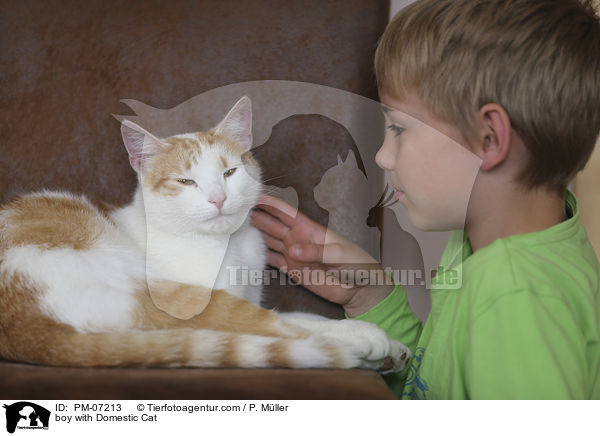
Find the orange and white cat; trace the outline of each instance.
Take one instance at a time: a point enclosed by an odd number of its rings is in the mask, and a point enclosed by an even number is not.
[[[261,287],[230,284],[228,266],[241,266],[263,271],[267,252],[260,232],[249,224],[249,214],[261,193],[260,168],[249,152],[252,143],[250,99],[243,96],[216,127],[206,132],[176,135],[161,140],[130,121],[123,122],[121,129],[131,165],[140,180],[133,201],[123,208],[111,210],[96,205],[82,195],[46,191],[23,196],[0,208],[0,357],[9,360],[51,365],[96,366],[292,367],[358,367],[398,371],[404,368],[411,352],[371,323],[353,320],[328,320],[315,315],[296,313],[284,314],[260,308]]]

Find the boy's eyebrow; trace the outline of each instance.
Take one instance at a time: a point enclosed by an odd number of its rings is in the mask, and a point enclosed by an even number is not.
[[[425,122],[424,118],[421,114],[417,113],[405,112],[386,105],[382,103],[380,103],[380,107],[382,111],[386,114],[393,113],[402,114],[414,119],[418,120],[421,122]]]
[[[403,112],[396,109],[392,107],[386,105],[382,103],[380,103],[380,107],[384,115],[390,114],[394,114],[394,113],[398,114],[402,114]]]
[[[392,107],[386,105],[382,103],[380,103],[380,107],[383,113],[385,114],[396,113],[400,112],[400,113],[402,112]]]

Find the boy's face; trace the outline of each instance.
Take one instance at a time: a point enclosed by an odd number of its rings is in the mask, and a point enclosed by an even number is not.
[[[409,93],[401,101],[384,94],[380,95],[386,123],[386,132],[384,141],[376,156],[376,163],[386,171],[390,171],[393,185],[396,190],[396,197],[406,207],[409,219],[420,230],[445,230],[460,229],[464,227],[467,208],[471,191],[482,160],[466,148],[463,136],[455,127],[440,120],[431,115],[422,102],[414,93]]]

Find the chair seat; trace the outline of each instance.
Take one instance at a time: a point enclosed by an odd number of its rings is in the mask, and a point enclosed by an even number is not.
[[[53,400],[60,399],[129,400],[152,399],[162,400],[203,399],[252,399],[257,400],[278,399],[282,400],[303,399],[395,399],[394,395],[385,383],[382,377],[374,371],[354,369],[350,370],[320,369],[299,370],[295,369],[220,369],[124,368],[59,368],[7,362],[0,362],[0,396],[4,399],[38,399]]]

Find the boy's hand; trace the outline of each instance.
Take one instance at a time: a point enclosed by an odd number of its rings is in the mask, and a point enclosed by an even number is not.
[[[289,275],[292,279],[318,295],[330,301],[341,304],[348,316],[356,316],[365,312],[382,300],[392,291],[393,287],[380,264],[361,248],[330,230],[315,222],[282,200],[266,195],[262,195],[252,217],[252,224],[261,231],[268,247],[268,263]],[[369,280],[369,277],[379,277],[379,281]],[[362,281],[359,274],[363,275]]]

